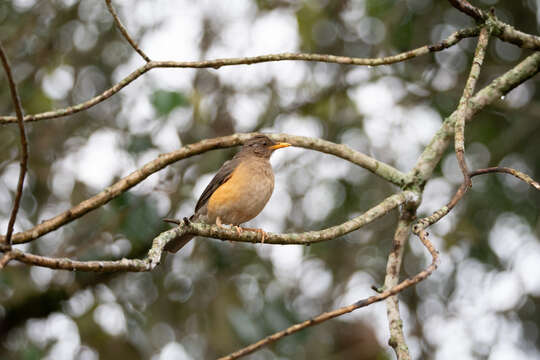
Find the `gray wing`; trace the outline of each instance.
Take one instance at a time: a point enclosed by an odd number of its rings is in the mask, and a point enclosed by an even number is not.
[[[195,213],[206,204],[213,193],[223,184],[228,180],[229,180],[233,172],[239,164],[239,159],[235,158],[226,162],[225,162],[214,177],[210,182],[203,192],[198,201],[195,208]]]

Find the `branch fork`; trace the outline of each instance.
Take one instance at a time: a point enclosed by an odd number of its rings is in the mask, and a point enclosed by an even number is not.
[[[64,258],[53,258],[26,253],[11,247],[11,243],[21,243],[34,240],[101,206],[167,165],[184,158],[216,148],[239,145],[251,134],[237,134],[227,137],[206,140],[161,156],[93,197],[29,230],[11,236],[19,205],[27,166],[27,146],[23,122],[63,117],[89,108],[109,98],[136,79],[154,68],[218,68],[226,66],[288,60],[329,62],[341,64],[374,66],[394,63],[450,47],[465,37],[479,36],[469,76],[457,109],[444,123],[409,174],[404,174],[390,166],[344,146],[315,139],[276,134],[272,138],[335,155],[361,166],[405,190],[388,198],[358,217],[327,229],[296,234],[268,234],[263,239],[267,244],[308,244],[329,240],[358,229],[396,208],[400,208],[400,217],[394,238],[394,246],[389,256],[384,286],[375,290],[378,294],[338,309],[322,314],[267,337],[221,359],[235,359],[255,351],[268,344],[293,333],[381,300],[387,300],[387,310],[391,335],[389,342],[394,349],[399,360],[406,360],[410,358],[403,333],[396,294],[428,277],[438,266],[438,252],[428,239],[427,228],[448,214],[472,185],[471,177],[491,173],[506,173],[515,176],[540,191],[540,184],[528,176],[514,169],[498,167],[469,171],[465,160],[465,124],[482,108],[538,72],[540,67],[540,55],[536,53],[474,95],[474,91],[483,61],[490,34],[524,48],[540,50],[540,37],[523,33],[497,19],[493,12],[487,13],[473,6],[466,0],[448,0],[454,7],[476,20],[479,25],[474,28],[459,30],[443,41],[389,57],[374,59],[365,59],[319,54],[275,54],[244,58],[220,59],[195,62],[167,61],[152,61],[129,35],[112,6],[112,0],[105,0],[117,27],[125,38],[146,63],[124,79],[99,95],[85,102],[69,107],[38,114],[24,116],[11,75],[11,68],[0,45],[0,53],[12,95],[16,116],[0,116],[0,123],[18,123],[22,145],[19,180],[16,196],[6,236],[0,238],[0,249],[4,254],[0,261],[0,268],[5,267],[10,260],[15,259],[24,263],[58,269],[102,272],[111,271],[151,271],[160,263],[165,245],[175,237],[187,233],[226,240],[260,243],[260,232],[249,230],[238,232],[234,229],[192,222],[185,218],[181,221],[173,221],[179,226],[164,232],[154,238],[145,259],[124,259],[112,261],[81,261]],[[411,226],[421,193],[416,189],[421,189],[432,173],[450,142],[453,133],[456,158],[465,179],[448,204]],[[405,242],[411,230],[420,240],[432,258],[430,265],[412,278],[399,282],[399,276]]]

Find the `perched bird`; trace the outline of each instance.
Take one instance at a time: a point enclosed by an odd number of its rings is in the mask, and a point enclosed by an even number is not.
[[[240,233],[239,225],[252,219],[260,213],[270,198],[274,187],[274,174],[269,160],[274,150],[291,145],[287,143],[276,143],[266,136],[258,134],[246,142],[238,153],[230,160],[225,162],[203,192],[196,205],[194,214],[188,219],[192,221],[218,225],[227,224],[235,226]],[[165,251],[176,252],[195,236],[187,234],[171,241],[165,246]],[[262,230],[258,230],[264,235]]]

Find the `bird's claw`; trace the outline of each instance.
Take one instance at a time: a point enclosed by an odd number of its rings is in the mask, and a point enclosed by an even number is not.
[[[261,237],[261,243],[264,243],[265,239],[268,237],[267,233],[263,230],[259,228],[255,229],[251,228],[243,228],[237,225],[228,225],[231,227],[235,229],[238,235],[242,234],[244,230],[248,230],[257,232]],[[217,217],[216,221],[216,225],[222,228],[226,228],[226,226],[224,225],[219,217]]]
[[[263,230],[259,228],[260,229],[256,229],[256,232],[260,234],[261,236],[261,243],[264,244],[264,242],[267,237],[267,233]]]
[[[269,238],[268,237],[268,234],[263,230],[259,228],[243,228],[243,230],[248,230],[253,231],[257,233],[261,236],[261,243],[264,243],[265,239]]]
[[[239,235],[241,235],[243,231],[243,229],[239,226],[236,225],[232,227],[237,231],[238,236]]]

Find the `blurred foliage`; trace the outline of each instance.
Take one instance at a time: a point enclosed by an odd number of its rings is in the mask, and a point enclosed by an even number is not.
[[[29,173],[16,230],[27,229],[84,200],[162,153],[196,141],[240,131],[285,132],[318,137],[346,144],[407,171],[442,119],[456,109],[470,64],[476,41],[468,38],[452,49],[390,66],[372,68],[289,62],[210,69],[154,69],[92,109],[67,117],[26,124],[30,147]],[[332,241],[307,247],[234,244],[200,238],[147,274],[86,274],[51,271],[14,264],[0,274],[0,354],[2,359],[74,359],[149,358],[210,359],[222,355],[294,323],[371,294],[370,285],[381,285],[397,216],[395,212],[361,230]],[[540,291],[532,259],[523,268],[527,254],[539,254],[540,194],[502,174],[473,179],[474,187],[454,213],[429,232],[441,251],[442,266],[432,278],[400,295],[406,334],[415,359],[501,358],[501,343],[511,358],[539,357]],[[261,0],[240,2],[114,2],[129,31],[151,58],[163,58],[151,51],[170,54],[162,59],[188,60],[292,51],[301,51],[363,57],[389,55],[439,41],[456,29],[474,24],[445,1],[421,0],[311,1]],[[36,113],[79,103],[104,91],[143,63],[115,28],[103,1],[0,1],[0,38],[10,58],[26,113]],[[198,196],[212,175],[236,150],[213,151],[186,159],[159,172],[100,209],[24,247],[30,252],[92,260],[143,256],[155,235],[168,228],[161,218],[189,216]],[[304,150],[286,149],[274,158],[277,181],[273,202],[252,224],[270,231],[304,231],[333,225],[357,215],[397,189],[373,175],[330,156]],[[540,101],[537,76],[479,114],[466,130],[468,159],[474,167],[513,166],[540,180],[540,154],[538,150]],[[384,306],[379,304],[293,335],[247,358],[252,359],[388,359],[394,357],[386,344],[388,336]],[[16,125],[0,128],[0,219],[5,228],[14,193],[19,141]],[[451,148],[426,187],[421,216],[445,204],[461,179]],[[526,32],[538,34],[538,1],[475,1],[479,7],[494,6],[500,18]],[[478,86],[484,86],[530,53],[492,39]],[[427,263],[424,252],[413,238],[404,260],[403,278],[413,275]],[[7,86],[0,85],[0,115],[13,113]],[[285,36],[278,50],[270,47]],[[513,275],[513,281],[497,281]]]
[[[188,106],[188,101],[182,93],[178,92],[169,91],[161,90],[156,90],[152,95],[151,101],[152,105],[159,115],[167,115],[173,110],[178,107],[184,107]]]

